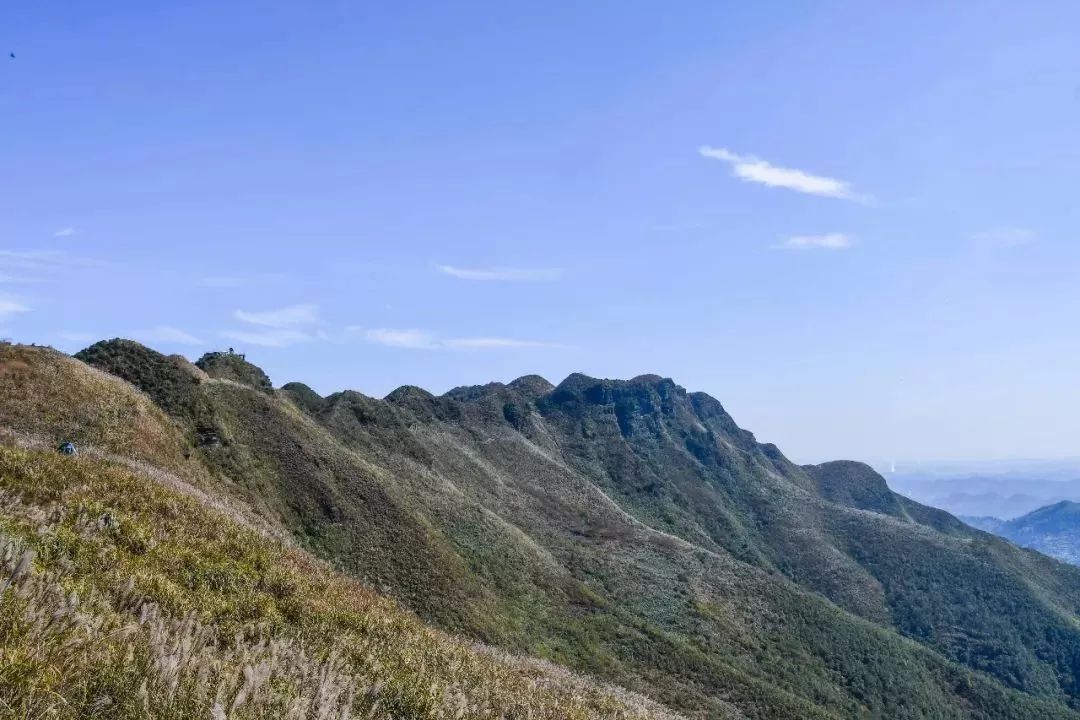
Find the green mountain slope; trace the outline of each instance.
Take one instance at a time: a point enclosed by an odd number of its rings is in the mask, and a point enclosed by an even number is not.
[[[556,387],[537,377],[452,391],[441,397],[407,386],[380,400],[349,391],[323,398],[298,382],[268,390],[261,372],[233,356],[193,366],[124,341],[109,341],[80,352],[80,358],[135,385],[166,412],[188,482],[243,502],[264,522],[443,628],[566,664],[638,691],[698,717],[1064,718],[1078,716],[1080,573],[969,528],[952,517],[892,494],[872,469],[854,462],[800,468],[738,426],[716,400],[653,375],[613,382],[574,374]],[[50,442],[70,433],[63,416],[48,424],[0,404],[11,431],[49,435]],[[42,368],[78,362],[22,348]]]

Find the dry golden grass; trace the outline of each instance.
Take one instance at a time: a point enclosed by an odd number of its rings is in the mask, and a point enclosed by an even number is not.
[[[636,695],[603,686],[552,665],[515,657],[447,636],[305,554],[231,521],[228,517],[123,466],[90,457],[67,457],[48,452],[0,447],[0,717],[101,718],[470,718],[555,720],[677,718],[673,713]]]
[[[0,418],[5,427],[58,444],[65,440],[144,461],[176,471],[190,471],[195,465],[184,457],[185,442],[181,430],[147,397],[122,380],[92,368],[64,354],[47,348],[0,344]]]

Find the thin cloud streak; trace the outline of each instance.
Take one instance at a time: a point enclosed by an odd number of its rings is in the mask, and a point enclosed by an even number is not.
[[[279,348],[297,344],[327,339],[326,333],[319,329],[312,329],[320,324],[317,304],[303,303],[266,311],[254,311],[237,310],[232,314],[236,319],[256,327],[252,329],[230,330],[220,331],[219,336],[236,341],[264,347]]]
[[[789,237],[777,247],[788,249],[795,249],[799,250],[812,249],[840,250],[852,247],[854,240],[851,236],[841,233],[830,233],[822,235],[798,235]]]
[[[220,336],[232,340],[258,346],[272,348],[281,348],[297,344],[311,342],[320,338],[316,335],[300,330],[283,328],[252,331],[243,331],[239,330],[221,331]]]
[[[510,281],[529,282],[558,280],[564,273],[563,269],[557,268],[510,268],[504,267],[482,268],[464,268],[448,265],[438,265],[437,269],[442,273],[462,280],[491,281]]]
[[[247,323],[272,328],[288,328],[307,325],[313,325],[319,322],[317,305],[311,304],[297,304],[274,310],[257,312],[237,310],[233,313],[235,318]]]
[[[66,255],[58,251],[26,251],[0,250],[0,267],[11,269],[38,270],[55,267],[66,259]]]
[[[30,308],[15,299],[9,298],[0,298],[0,320],[5,320],[15,315],[23,313],[29,312]]]
[[[65,252],[54,250],[0,250],[0,270],[9,271],[28,271],[41,275],[48,275],[78,268],[101,267],[106,264],[87,258],[74,256]]]
[[[188,345],[201,345],[205,344],[203,340],[189,333],[175,327],[164,325],[159,325],[152,328],[134,332],[133,337],[138,340],[153,343],[162,343]]]
[[[74,227],[69,226],[59,229],[53,233],[53,237],[58,238],[68,237],[75,234],[76,230]]]
[[[970,234],[971,240],[981,246],[993,248],[1012,248],[1027,245],[1036,241],[1037,237],[1036,233],[1029,228],[1015,227],[997,227]]]
[[[827,177],[812,174],[802,170],[776,166],[766,161],[750,155],[739,155],[724,148],[715,148],[708,146],[700,146],[697,152],[704,158],[722,161],[729,164],[735,177],[746,182],[787,189],[802,193],[859,202],[872,202],[872,197],[855,193],[848,182]]]
[[[468,350],[482,350],[553,347],[562,347],[556,344],[540,341],[493,337],[474,337],[470,338],[451,338],[444,341],[444,346],[451,349]]]
[[[0,272],[0,283],[5,284],[28,284],[41,282],[41,280],[37,278],[26,276],[18,276]]]
[[[429,333],[414,329],[403,329],[377,328],[365,331],[364,336],[369,342],[390,347],[413,349],[435,349],[439,347],[437,340]]]
[[[395,348],[418,350],[452,350],[469,351],[535,348],[548,348],[565,347],[554,343],[514,338],[490,337],[463,337],[441,338],[433,333],[416,329],[374,328],[362,332],[363,338],[372,343]],[[349,328],[352,334],[360,333],[360,328]]]

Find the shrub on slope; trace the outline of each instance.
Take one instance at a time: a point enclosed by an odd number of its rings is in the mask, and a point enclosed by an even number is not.
[[[76,359],[128,381],[148,394],[153,401],[170,415],[188,418],[194,417],[201,411],[196,402],[196,387],[208,376],[179,355],[165,356],[131,340],[115,339],[96,343],[74,355]]]

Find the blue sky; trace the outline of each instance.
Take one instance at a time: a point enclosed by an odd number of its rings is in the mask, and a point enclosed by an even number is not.
[[[800,461],[1080,456],[1079,209],[1080,54],[1075,42],[1077,3],[766,3],[453,3],[237,2],[4,3],[0,15],[0,334],[74,351],[99,338],[125,336],[192,357],[232,345],[266,369],[276,384],[302,379],[323,393],[348,387],[379,396],[406,382],[434,390],[538,373],[556,382],[575,370],[609,378],[656,372],[718,397],[743,425]]]

